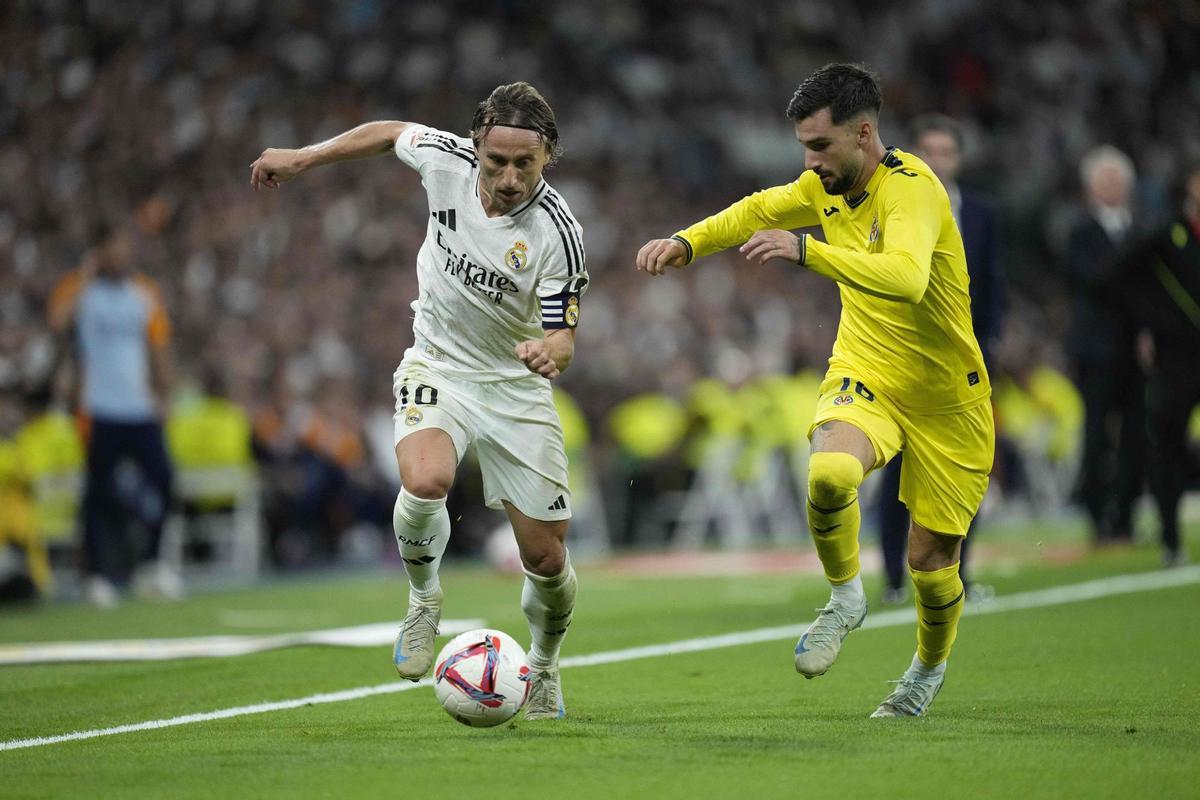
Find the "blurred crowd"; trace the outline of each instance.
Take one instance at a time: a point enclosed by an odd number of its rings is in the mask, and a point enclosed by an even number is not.
[[[157,281],[174,327],[173,346],[180,395],[215,387],[247,415],[261,463],[293,465],[308,452],[338,469],[334,478],[309,465],[289,481],[350,482],[349,520],[386,521],[394,468],[390,443],[391,375],[412,337],[409,304],[417,294],[414,258],[424,236],[427,208],[417,175],[385,159],[315,171],[271,194],[250,191],[248,165],[265,147],[304,146],[374,118],[414,120],[462,134],[478,101],[499,83],[528,79],[546,95],[557,114],[566,154],[548,176],[583,224],[591,282],[581,321],[579,357],[563,380],[595,442],[611,442],[609,414],[621,402],[650,391],[681,402],[705,375],[734,390],[759,377],[821,370],[835,335],[838,306],[834,284],[778,265],[750,268],[729,252],[670,279],[647,280],[631,267],[639,243],[670,233],[753,190],[795,178],[804,159],[782,112],[799,79],[829,60],[863,60],[881,75],[885,91],[884,142],[907,146],[911,119],[930,110],[950,114],[963,126],[966,160],[961,182],[988,194],[997,206],[1009,300],[993,366],[1025,386],[1038,369],[1069,372],[1064,350],[1073,284],[1059,272],[1080,198],[1079,161],[1097,143],[1115,144],[1136,161],[1135,201],[1147,220],[1166,215],[1179,165],[1200,143],[1200,6],[1192,2],[974,3],[963,0],[918,0],[894,4],[795,2],[447,2],[192,0],[142,6],[109,0],[13,0],[0,13],[0,393],[0,433],[12,433],[26,418],[29,392],[45,384],[58,357],[45,306],[55,283],[84,259],[96,224],[133,224],[137,269]],[[314,512],[285,502],[277,513],[309,518]]]

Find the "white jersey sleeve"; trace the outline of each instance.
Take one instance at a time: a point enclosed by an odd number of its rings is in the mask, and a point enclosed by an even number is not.
[[[440,166],[455,167],[464,164],[473,166],[478,162],[470,140],[423,125],[415,124],[410,126],[398,137],[394,147],[397,157],[406,164],[416,170],[424,177],[427,172]]]
[[[589,282],[582,236],[582,228],[572,215],[564,199],[554,189],[548,189],[538,203],[549,221],[552,232],[550,239],[557,242],[557,246],[552,245],[541,272],[536,290],[540,302],[543,329],[575,328],[579,322],[580,302]]]

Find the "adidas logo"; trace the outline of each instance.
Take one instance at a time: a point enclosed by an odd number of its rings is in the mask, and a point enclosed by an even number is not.
[[[565,510],[567,506],[565,501],[563,495],[560,494],[554,503],[548,506],[548,510]]]
[[[456,213],[454,209],[439,211],[431,211],[431,217],[437,220],[441,224],[447,227],[451,230],[456,230]]]
[[[418,566],[426,565],[436,560],[435,557],[429,555],[425,555],[417,558],[403,558],[402,560],[411,565]]]

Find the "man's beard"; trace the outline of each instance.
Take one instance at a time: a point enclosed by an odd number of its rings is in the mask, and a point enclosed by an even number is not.
[[[829,195],[843,195],[851,189],[854,183],[854,178],[848,174],[838,177],[826,190]]]

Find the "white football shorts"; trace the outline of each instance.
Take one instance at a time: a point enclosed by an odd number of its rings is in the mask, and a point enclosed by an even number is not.
[[[468,446],[474,443],[482,474],[486,506],[502,510],[505,499],[527,516],[548,522],[571,518],[571,501],[562,429],[553,400],[550,382],[533,374],[526,380],[481,383],[439,374],[435,367],[410,350],[394,374],[393,388],[397,406],[394,418],[394,444],[415,432],[427,429],[443,429],[451,438],[460,462]]]

